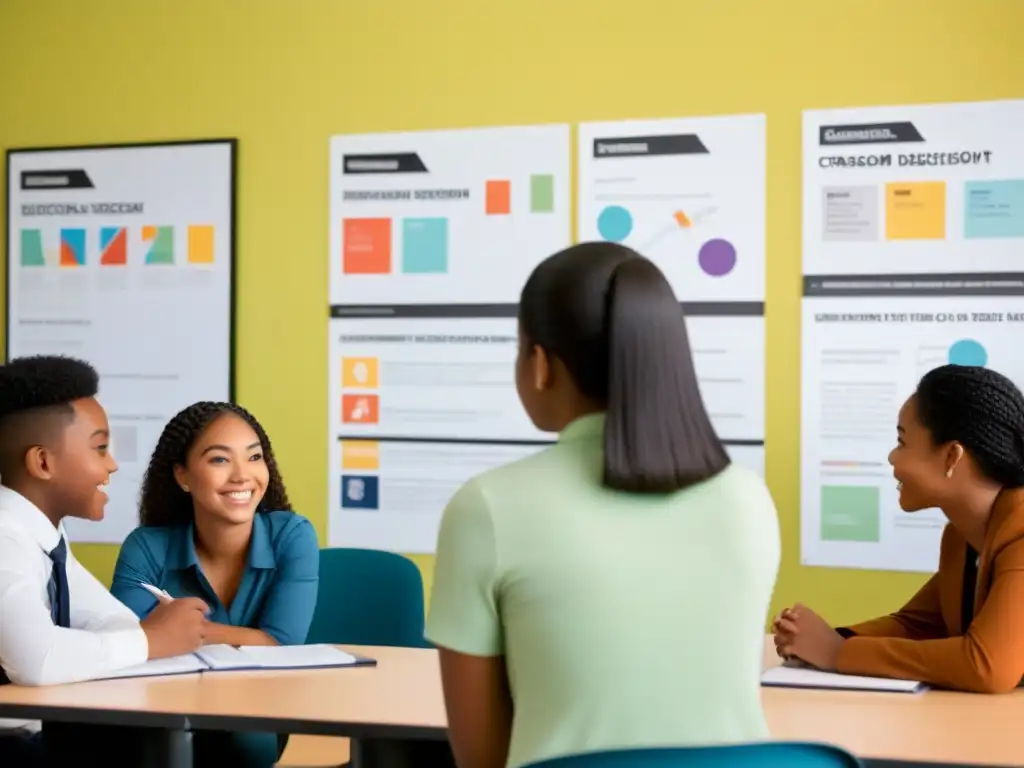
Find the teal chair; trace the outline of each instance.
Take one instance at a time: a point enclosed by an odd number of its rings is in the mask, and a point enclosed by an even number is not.
[[[306,639],[307,644],[340,644],[422,648],[429,647],[424,638],[424,602],[422,578],[417,566],[405,557],[384,551],[344,548],[333,548],[320,550],[318,597],[313,619]]]
[[[767,743],[706,747],[652,748],[600,752],[553,759],[532,764],[529,768],[860,768],[861,762],[844,750],[830,745],[803,743],[772,742]]]

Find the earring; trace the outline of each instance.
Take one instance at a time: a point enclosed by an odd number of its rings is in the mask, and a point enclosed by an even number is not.
[[[953,474],[953,468],[951,468],[947,470],[946,474],[946,478],[952,478]]]
[[[183,485],[181,486],[182,490],[186,493],[189,493],[189,489],[187,485]]]

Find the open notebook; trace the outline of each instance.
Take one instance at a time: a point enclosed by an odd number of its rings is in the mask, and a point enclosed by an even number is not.
[[[102,679],[134,678],[226,671],[261,670],[293,670],[369,666],[376,665],[375,660],[349,654],[331,645],[254,646],[209,645],[192,654],[151,661],[104,675]]]
[[[920,682],[885,678],[867,677],[824,672],[807,666],[787,663],[768,670],[762,676],[761,682],[763,686],[882,692],[905,693],[917,693],[924,690],[927,686]]]

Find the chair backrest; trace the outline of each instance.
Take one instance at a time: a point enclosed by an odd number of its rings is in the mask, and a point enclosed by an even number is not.
[[[860,768],[861,762],[843,749],[826,744],[770,742],[765,743],[703,747],[655,748],[619,750],[578,755],[535,763],[527,768]]]
[[[422,577],[416,565],[400,555],[382,551],[344,548],[320,550],[319,589],[316,608],[306,642],[404,647],[428,647],[424,637],[425,616]]]

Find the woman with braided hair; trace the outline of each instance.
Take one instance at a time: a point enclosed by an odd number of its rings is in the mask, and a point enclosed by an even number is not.
[[[1009,379],[987,368],[947,365],[928,372],[899,412],[896,447],[889,455],[902,509],[910,513],[938,507],[948,520],[941,542],[938,573],[897,613],[846,628],[835,629],[802,604],[784,611],[774,624],[776,648],[781,656],[842,673],[923,681],[936,687],[975,692],[1009,692],[1024,679],[1024,395]]]
[[[245,408],[229,403],[197,402],[174,416],[162,432],[141,485],[140,525],[122,544],[111,592],[143,619],[162,601],[187,596],[201,598],[210,608],[204,631],[205,644],[255,645],[304,644],[314,611],[318,588],[319,548],[315,532],[309,521],[292,511],[269,439],[259,422]],[[283,751],[287,737],[274,734],[242,734],[198,732],[193,739],[194,765],[272,766]],[[165,591],[167,597],[156,597],[146,586]]]

